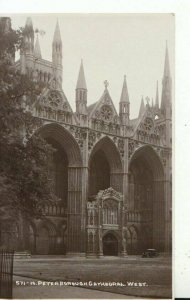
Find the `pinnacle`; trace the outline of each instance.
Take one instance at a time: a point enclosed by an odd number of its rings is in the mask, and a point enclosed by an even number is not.
[[[139,113],[139,117],[143,115],[142,114],[144,113],[145,108],[143,96],[142,95],[141,102]]]
[[[38,35],[37,36],[35,46],[34,53],[35,57],[39,58],[43,57],[41,56],[41,52],[40,45]]]
[[[54,33],[53,42],[59,42],[57,41],[61,42],[61,37],[59,25],[58,20],[57,21]]]
[[[159,106],[159,98],[158,85],[158,80],[157,82],[156,95],[155,104],[155,108],[157,108],[158,110]]]
[[[128,92],[126,79],[126,75],[124,75],[124,80],[122,90],[120,101],[121,102],[129,102],[129,97]]]
[[[76,89],[83,89],[87,90],[86,82],[84,72],[83,64],[83,60],[81,58],[81,63],[79,73],[77,82]]]

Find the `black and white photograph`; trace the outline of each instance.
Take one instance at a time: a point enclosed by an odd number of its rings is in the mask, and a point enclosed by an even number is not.
[[[123,13],[113,14],[105,13],[13,14],[0,15],[0,267],[0,298],[11,299],[172,299],[172,128],[172,110],[175,98],[175,15],[171,13]]]

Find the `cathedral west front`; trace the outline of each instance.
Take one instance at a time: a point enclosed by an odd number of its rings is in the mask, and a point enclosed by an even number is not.
[[[57,198],[52,204],[47,202],[40,204],[43,215],[40,219],[26,219],[26,240],[27,250],[34,254],[83,255],[89,257],[100,257],[108,255],[125,256],[132,254],[140,254],[148,248],[154,248],[161,252],[171,252],[171,209],[172,205],[171,182],[172,131],[171,127],[172,81],[170,71],[168,48],[166,45],[165,60],[163,68],[161,104],[159,104],[158,86],[155,101],[152,105],[148,98],[141,100],[138,117],[134,119],[130,119],[130,102],[126,76],[124,76],[118,114],[109,91],[109,83],[105,80],[101,97],[95,103],[88,105],[87,83],[85,77],[83,62],[81,64],[75,90],[76,112],[73,111],[62,88],[62,41],[58,22],[57,21],[52,43],[52,61],[48,61],[42,58],[38,36],[34,46],[34,31],[31,18],[27,18],[24,41],[25,45],[16,64],[16,68],[20,70],[23,74],[28,73],[36,82],[41,81],[45,83],[46,87],[36,102],[32,104],[30,108],[33,115],[40,120],[40,126],[36,129],[55,150],[50,164],[54,191]],[[17,227],[15,219],[15,232]]]

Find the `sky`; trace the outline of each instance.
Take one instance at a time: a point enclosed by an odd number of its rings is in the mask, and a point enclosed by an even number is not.
[[[168,45],[171,72],[174,91],[174,60],[175,30],[175,18],[173,14],[155,14],[42,14],[25,15],[27,14],[10,15],[13,28],[24,27],[27,16],[32,18],[34,29],[45,30],[45,35],[39,35],[42,57],[48,60],[52,60],[52,41],[56,23],[58,19],[62,40],[63,62],[63,89],[74,111],[75,111],[75,90],[81,59],[83,59],[84,70],[85,74],[88,92],[88,105],[99,100],[104,90],[104,81],[108,80],[109,84],[108,88],[117,111],[118,111],[124,75],[126,75],[130,104],[130,115],[132,119],[138,116],[139,109],[142,96],[155,100],[157,79],[159,87],[159,95],[161,98],[162,81],[164,64],[166,41]]]

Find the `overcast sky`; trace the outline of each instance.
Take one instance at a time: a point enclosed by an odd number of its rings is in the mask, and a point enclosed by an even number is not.
[[[131,118],[137,117],[142,95],[155,99],[156,87],[157,79],[159,83],[159,93],[161,97],[161,83],[163,74],[166,39],[168,44],[170,63],[174,89],[174,28],[174,16],[171,14],[50,14],[42,15],[31,15],[34,27],[45,31],[45,35],[39,37],[43,59],[51,60],[52,54],[52,42],[56,21],[59,20],[63,49],[63,89],[73,109],[75,110],[75,90],[81,58],[83,59],[84,68],[88,91],[88,105],[98,100],[102,95],[104,88],[103,81],[108,79],[110,94],[117,110],[118,109],[124,75],[126,74],[129,95],[131,106]],[[13,28],[23,27],[28,15],[11,15],[12,23]]]

